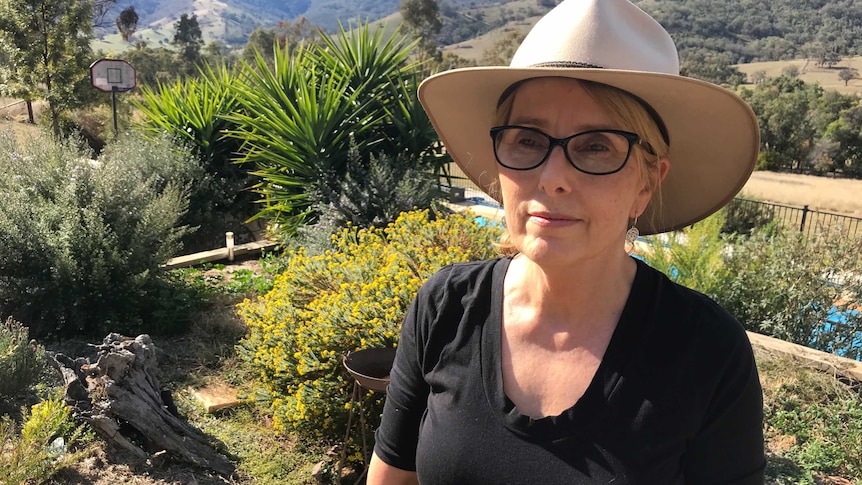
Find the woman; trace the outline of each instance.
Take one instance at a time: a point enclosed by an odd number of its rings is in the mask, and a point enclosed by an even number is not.
[[[639,232],[654,233],[675,230],[707,217],[733,197],[751,173],[759,142],[754,114],[736,95],[713,85],[679,76],[676,50],[668,34],[648,16],[626,0],[566,0],[535,25],[508,67],[464,69],[442,73],[424,81],[419,95],[449,153],[473,181],[503,202],[513,256],[447,267],[424,284],[405,319],[367,483],[401,483],[567,483],[664,484],[763,483],[762,395],[751,347],[740,324],[705,296],[681,287],[628,255],[625,246]]]

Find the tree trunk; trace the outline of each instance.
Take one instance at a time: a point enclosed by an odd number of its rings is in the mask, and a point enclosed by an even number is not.
[[[53,356],[65,382],[65,402],[75,410],[75,414],[90,424],[105,441],[130,452],[141,459],[147,458],[150,452],[167,451],[175,458],[226,476],[232,475],[235,468],[229,460],[212,448],[213,440],[171,412],[176,412],[169,394],[161,390],[157,376],[156,349],[148,335],[141,335],[133,339],[113,333],[104,338],[103,344],[97,346],[98,358],[94,365],[83,358],[72,359],[62,354]]]

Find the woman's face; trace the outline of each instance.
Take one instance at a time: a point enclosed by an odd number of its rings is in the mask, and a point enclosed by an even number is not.
[[[500,185],[508,228],[514,246],[524,255],[540,265],[552,267],[590,261],[602,263],[625,255],[624,240],[629,220],[641,214],[649,201],[652,192],[638,169],[639,148],[634,148],[625,166],[618,172],[607,175],[592,175],[580,172],[570,165],[561,147],[555,147],[545,162],[537,168],[521,171],[498,166]],[[554,137],[562,138],[588,130],[603,129],[625,130],[575,80],[559,78],[541,78],[525,82],[515,92],[508,124],[536,128]],[[663,160],[658,164],[662,175],[666,171],[667,161]]]

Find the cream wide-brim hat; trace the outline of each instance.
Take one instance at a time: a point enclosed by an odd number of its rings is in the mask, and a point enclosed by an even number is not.
[[[642,234],[653,234],[679,229],[703,219],[720,209],[736,195],[749,178],[755,164],[759,146],[759,131],[756,118],[750,107],[733,92],[707,82],[680,76],[677,51],[670,36],[655,20],[627,0],[564,0],[537,23],[522,43],[509,66],[455,69],[431,76],[420,85],[418,95],[432,123],[451,157],[471,180],[499,202],[498,170],[489,133],[501,95],[515,83],[537,77],[561,77],[598,82],[627,91],[646,103],[662,120],[668,136],[670,169],[661,186],[661,196],[655,195],[636,225]]]

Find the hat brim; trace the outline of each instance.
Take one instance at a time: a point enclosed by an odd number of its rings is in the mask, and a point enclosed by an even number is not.
[[[741,190],[754,168],[759,147],[759,131],[756,118],[750,107],[734,93],[707,82],[675,75],[648,72],[582,68],[535,68],[479,67],[447,71],[428,78],[419,87],[419,98],[439,136],[455,162],[476,185],[500,202],[497,187],[498,171],[489,134],[499,98],[506,88],[517,82],[532,78],[551,76],[593,81],[613,86],[633,94],[651,106],[664,121],[670,140],[670,170],[662,183],[660,196],[654,196],[645,212],[638,220],[638,230],[645,235],[671,231],[688,226],[707,217],[721,208]]]

